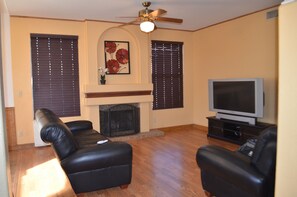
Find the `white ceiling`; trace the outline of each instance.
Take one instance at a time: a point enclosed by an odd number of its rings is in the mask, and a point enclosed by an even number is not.
[[[15,16],[23,16],[51,18],[66,19],[83,20],[87,19],[114,22],[130,22],[131,19],[118,18],[124,16],[138,16],[138,11],[144,8],[140,5],[144,0],[5,0],[8,8],[9,14]],[[152,4],[149,8],[154,9],[161,8],[167,10],[167,14],[163,16],[184,19],[182,24],[167,23],[161,22],[156,23],[157,27],[162,28],[168,28],[186,30],[192,31],[234,18],[278,5],[283,1],[281,0],[151,0]]]

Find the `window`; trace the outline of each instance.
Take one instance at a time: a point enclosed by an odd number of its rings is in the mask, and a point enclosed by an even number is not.
[[[59,116],[63,117],[70,116],[79,116],[80,114],[79,80],[78,55],[78,36],[49,35],[31,34],[31,47],[32,69],[33,87],[34,111],[40,108],[47,108],[55,112]]]
[[[154,98],[153,107],[154,110],[160,109],[181,108],[183,107],[183,62],[182,58],[183,54],[183,43],[179,42],[156,41],[152,41],[152,71],[153,93]]]

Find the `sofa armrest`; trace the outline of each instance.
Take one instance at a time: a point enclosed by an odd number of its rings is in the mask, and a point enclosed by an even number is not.
[[[72,131],[70,132],[74,132],[84,130],[88,130],[93,129],[92,122],[87,120],[80,120],[78,121],[73,121],[67,122],[65,123],[67,127]]]
[[[196,160],[198,165],[203,172],[209,173],[222,179],[237,187],[241,188],[244,190],[250,190],[248,189],[254,190],[252,192],[256,191],[260,191],[263,186],[265,178],[263,174],[262,174],[250,164],[252,159],[237,152],[230,151],[221,147],[216,146],[212,145],[208,145],[202,147],[198,149],[196,156]]]
[[[130,144],[123,142],[107,142],[107,143],[86,148],[77,151],[68,157],[61,161],[61,165],[67,174],[72,173],[84,171],[88,171],[108,167],[119,165],[132,165],[132,148]]]

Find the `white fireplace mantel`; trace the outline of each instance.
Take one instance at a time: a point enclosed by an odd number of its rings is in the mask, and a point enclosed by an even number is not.
[[[151,90],[152,92],[153,88],[153,84],[110,84],[112,85],[107,84],[105,85],[85,85],[85,93],[100,92],[112,92],[129,91],[134,91]]]
[[[151,93],[153,89],[153,85],[151,84],[124,84],[122,85],[87,85],[86,84],[84,94],[85,92],[85,105],[100,105],[113,104],[134,103],[142,103],[151,102],[153,101],[153,97]]]

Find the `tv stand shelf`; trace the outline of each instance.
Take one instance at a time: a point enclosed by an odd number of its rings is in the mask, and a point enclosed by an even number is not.
[[[247,123],[243,122],[236,121],[224,119],[217,119],[217,118],[213,116],[214,117],[207,117],[208,121],[208,132],[207,136],[219,139],[242,145],[241,144],[245,143],[247,139],[254,138],[255,138],[265,129],[271,126],[275,126],[272,124],[258,122],[254,125],[251,125]]]

